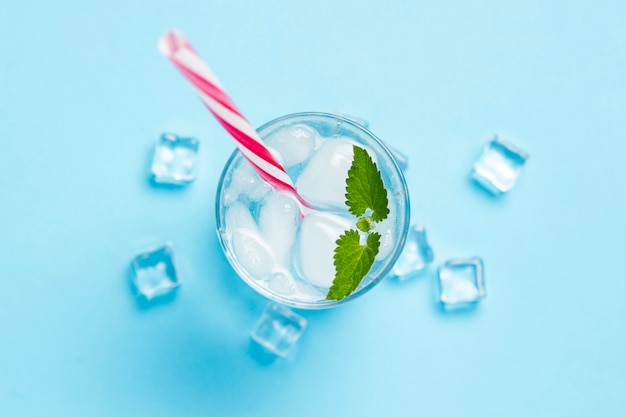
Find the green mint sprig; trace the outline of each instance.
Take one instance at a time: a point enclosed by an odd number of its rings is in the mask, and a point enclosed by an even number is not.
[[[389,213],[387,193],[380,172],[365,149],[353,145],[354,157],[346,181],[346,203],[350,213],[357,217],[356,226],[358,230],[351,229],[344,232],[336,242],[337,246],[334,253],[335,277],[327,295],[326,300],[340,300],[351,294],[357,287],[370,270],[379,251],[381,234],[371,231],[377,223],[387,218]],[[365,245],[361,244],[361,233],[365,234]]]

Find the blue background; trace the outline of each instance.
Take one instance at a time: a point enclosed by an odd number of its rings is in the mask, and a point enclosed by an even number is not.
[[[383,416],[626,416],[626,278],[624,270],[626,223],[626,121],[626,3],[619,1],[329,1],[112,1],[4,2],[0,11],[0,284],[0,416]],[[310,324],[295,353],[286,360],[268,361],[252,348],[247,336],[266,303],[235,276],[219,249],[214,227],[214,197],[218,176],[234,146],[176,71],[156,50],[157,37],[170,27],[180,28],[209,63],[254,127],[280,115],[300,111],[340,111],[369,119],[373,132],[411,157],[407,178],[411,193],[413,220],[425,223],[436,258],[432,271],[402,284],[386,281],[362,298],[332,311],[302,312]],[[147,306],[134,299],[129,283],[130,259],[138,252],[167,241],[172,242],[185,283],[175,297]],[[485,261],[487,297],[474,311],[446,315],[436,303],[436,266],[448,258],[480,255]],[[516,188],[501,198],[491,197],[469,181],[469,172],[484,143],[497,132],[531,154]],[[183,189],[158,188],[149,184],[149,167],[156,138],[164,130],[200,138],[198,181]]]

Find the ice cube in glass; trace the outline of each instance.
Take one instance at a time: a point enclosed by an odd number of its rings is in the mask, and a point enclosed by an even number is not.
[[[510,143],[496,136],[484,148],[480,157],[473,165],[472,178],[489,191],[494,194],[498,194],[508,192],[514,185],[518,178],[522,168],[528,158],[528,154]]]
[[[286,357],[303,333],[307,325],[306,319],[284,306],[273,302],[269,302],[266,307],[251,333],[252,340],[270,352],[281,357]]]
[[[346,187],[345,182],[354,157],[354,141],[347,137],[339,137],[335,139],[324,141],[311,157],[296,181],[296,188],[300,196],[308,202],[324,209],[344,209],[346,198]],[[375,155],[372,151],[368,151],[370,156]]]
[[[404,247],[389,276],[402,279],[412,276],[423,270],[433,261],[434,257],[433,251],[427,240],[424,225],[417,224],[410,227]]]
[[[277,151],[280,156],[284,168],[289,168],[301,163],[310,157],[316,145],[321,139],[318,131],[312,127],[304,124],[297,124],[280,129],[272,134],[265,143],[272,149]]]
[[[197,139],[192,137],[181,137],[171,133],[163,133],[160,137],[155,149],[152,165],[152,171],[155,182],[182,185],[187,184],[195,179],[195,174],[196,160],[199,144]]]
[[[168,243],[162,247],[139,254],[132,260],[133,274],[133,283],[139,293],[149,300],[158,296],[164,295],[181,285],[181,280],[175,264],[172,248]]]
[[[452,259],[445,262],[440,268],[439,274],[440,288],[440,299],[445,307],[466,306],[477,303],[481,298],[485,297],[485,293],[483,271],[483,261],[478,257],[463,259]]]

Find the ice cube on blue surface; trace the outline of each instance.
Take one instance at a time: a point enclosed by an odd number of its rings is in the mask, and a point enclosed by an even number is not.
[[[290,309],[286,307],[273,302],[269,302],[251,333],[252,340],[270,352],[281,357],[286,357],[303,333],[307,325],[307,320]]]
[[[197,153],[199,144],[197,139],[192,137],[180,137],[171,133],[163,133],[160,137],[155,149],[154,156],[151,168],[155,182],[182,185],[187,184],[195,179],[195,170]]]
[[[400,256],[394,265],[389,277],[395,277],[401,279],[409,277],[423,270],[433,261],[434,257],[433,251],[427,240],[424,225],[417,224],[410,227],[405,244]]]
[[[175,288],[181,285],[181,280],[177,270],[171,245],[167,244],[161,247],[139,254],[132,260],[133,274],[133,283],[140,294],[149,300],[155,297],[169,293]]]
[[[472,176],[475,181],[494,194],[498,194],[508,192],[514,185],[518,178],[522,168],[528,158],[528,154],[515,146],[505,141],[498,137],[496,137],[485,146],[479,159],[475,162],[473,167]]]
[[[478,257],[463,259],[452,259],[445,262],[440,268],[439,274],[440,288],[440,300],[446,307],[463,306],[471,305],[477,303],[480,299],[485,297],[485,293],[483,271],[483,261]]]

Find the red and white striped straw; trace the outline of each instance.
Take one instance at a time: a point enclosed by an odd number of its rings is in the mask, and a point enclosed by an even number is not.
[[[310,205],[299,196],[290,178],[279,162],[274,158],[260,138],[257,132],[240,112],[224,90],[221,84],[211,69],[199,56],[187,41],[182,33],[175,31],[169,31],[160,38],[158,45],[159,51],[171,61],[174,65],[193,86],[203,102],[219,122],[234,139],[240,151],[253,167],[263,180],[276,189],[291,192],[299,202],[302,214],[311,209]]]

